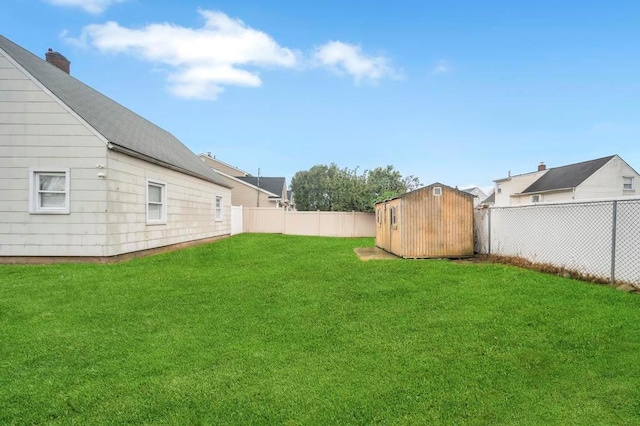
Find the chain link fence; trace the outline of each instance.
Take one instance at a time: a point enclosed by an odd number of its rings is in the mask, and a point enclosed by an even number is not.
[[[558,204],[543,204],[514,207],[496,207],[476,210],[476,251],[483,254],[510,257],[572,273],[576,276],[596,281],[607,281],[613,283],[628,283],[640,289],[640,198],[619,200]]]

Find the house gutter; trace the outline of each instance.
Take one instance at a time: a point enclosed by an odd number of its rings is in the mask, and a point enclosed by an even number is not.
[[[185,174],[213,183],[217,185],[231,189],[231,186],[222,182],[217,182],[203,175],[194,172],[159,160],[113,143],[109,142],[107,146],[108,148],[126,155],[140,159],[147,162],[151,163]]]
[[[512,194],[511,197],[514,197],[523,195],[536,194],[540,194],[556,192],[560,192],[565,191],[572,190],[575,195],[575,187],[568,187],[566,188],[559,188],[547,190],[539,191],[533,191],[518,193]]]

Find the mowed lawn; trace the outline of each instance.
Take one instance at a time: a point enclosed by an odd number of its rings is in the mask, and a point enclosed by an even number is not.
[[[386,260],[361,262],[352,248],[373,245],[373,239],[348,239],[244,234],[202,246],[112,265],[0,266],[0,424],[301,424],[640,424],[640,296],[601,286],[501,265],[457,263],[443,260]]]

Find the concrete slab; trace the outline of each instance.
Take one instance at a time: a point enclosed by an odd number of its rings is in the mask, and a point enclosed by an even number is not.
[[[356,253],[360,260],[364,261],[373,260],[380,260],[401,259],[396,256],[377,247],[359,247],[354,249],[355,253]]]

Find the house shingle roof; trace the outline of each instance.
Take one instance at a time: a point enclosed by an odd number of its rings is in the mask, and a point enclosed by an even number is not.
[[[139,154],[141,158],[154,160],[164,165],[226,187],[228,186],[217,173],[208,167],[189,149],[170,133],[97,91],[4,37],[0,34],[0,47],[24,69],[113,145],[115,150],[121,149],[124,153]]]
[[[243,181],[272,193],[283,199],[286,199],[286,193],[283,197],[283,191],[285,184],[285,177],[264,177],[246,176],[236,177]]]
[[[481,202],[481,204],[488,204],[495,203],[495,192],[492,192],[486,199]]]
[[[550,169],[522,192],[523,194],[547,191],[560,189],[573,188],[578,186],[613,158],[615,155],[610,156],[588,161]]]

